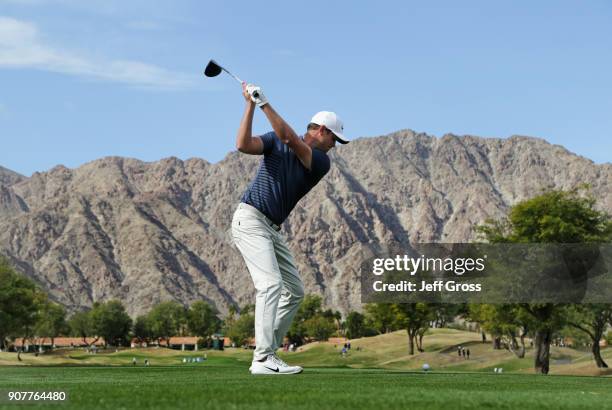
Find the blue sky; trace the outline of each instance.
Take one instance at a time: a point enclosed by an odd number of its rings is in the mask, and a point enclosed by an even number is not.
[[[26,175],[62,164],[71,168],[107,155],[128,156],[151,162],[171,155],[184,159],[198,156],[214,163],[234,149],[234,138],[244,107],[239,85],[226,74],[210,80],[200,73],[211,57],[245,80],[261,85],[273,106],[301,134],[312,115],[319,110],[335,110],[345,121],[345,133],[352,137],[377,136],[407,128],[437,136],[452,133],[505,138],[511,135],[538,136],[600,163],[612,160],[612,1],[456,1],[406,2],[372,1],[244,2],[234,1],[0,0],[0,165]],[[254,133],[263,133],[270,129],[261,112],[255,114]]]

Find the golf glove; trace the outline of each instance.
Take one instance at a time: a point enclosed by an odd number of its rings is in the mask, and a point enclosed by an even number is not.
[[[247,92],[250,96],[252,101],[256,103],[259,107],[262,107],[269,102],[267,98],[263,93],[260,87],[252,84],[248,84],[246,88]]]

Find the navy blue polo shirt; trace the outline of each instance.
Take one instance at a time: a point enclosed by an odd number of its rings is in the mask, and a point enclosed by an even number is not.
[[[279,140],[274,132],[270,132],[261,136],[264,145],[263,156],[258,172],[242,197],[240,201],[255,207],[274,222],[279,225],[286,219],[299,200],[313,188],[330,169],[330,161],[325,152],[312,148],[311,170],[305,168],[293,151]]]

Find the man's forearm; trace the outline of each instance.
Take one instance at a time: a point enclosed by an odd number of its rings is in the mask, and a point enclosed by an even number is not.
[[[286,144],[290,144],[294,139],[298,139],[298,137],[294,130],[290,127],[278,113],[273,109],[269,103],[262,107],[264,113],[268,119],[274,131],[278,137],[282,142]]]
[[[252,125],[255,107],[255,104],[251,102],[247,102],[243,116],[238,130],[236,142],[236,146],[239,151],[250,144],[252,136]]]
[[[311,147],[301,140],[295,132],[273,108],[269,103],[261,108],[268,119],[278,138],[292,150],[296,154],[298,158],[307,169],[311,169],[312,152]]]

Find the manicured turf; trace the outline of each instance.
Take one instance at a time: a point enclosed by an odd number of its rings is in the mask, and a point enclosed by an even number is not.
[[[143,367],[120,366],[80,367],[0,367],[0,391],[13,390],[66,391],[70,397],[67,403],[45,406],[54,409],[193,409],[201,408],[227,409],[385,409],[389,408],[462,409],[494,408],[498,409],[612,409],[612,378],[507,374],[416,372],[338,368],[307,368],[303,374],[295,376],[250,376],[247,363],[228,357],[212,357],[204,363]],[[0,403],[0,409],[39,408],[34,406],[19,407]]]
[[[520,359],[507,350],[493,350],[491,345],[480,343],[480,334],[450,329],[432,329],[425,338],[425,352],[409,356],[405,331],[353,340],[351,351],[346,358],[340,355],[340,345],[332,343],[314,343],[301,347],[298,352],[280,353],[289,363],[303,365],[306,369],[303,374],[295,376],[252,376],[247,372],[253,351],[241,349],[227,349],[222,352],[214,351],[184,352],[162,348],[110,349],[94,355],[79,349],[60,349],[40,355],[24,354],[20,363],[15,353],[0,353],[0,390],[67,391],[70,402],[46,407],[56,409],[197,409],[201,408],[230,409],[372,409],[503,409],[612,409],[612,379],[610,373],[596,368],[589,352],[559,347],[551,347],[551,373],[598,374],[599,377],[533,375],[533,351],[529,349],[525,358]],[[473,354],[469,361],[456,354],[456,345],[468,346]],[[209,359],[202,363],[181,363],[184,358],[205,357]],[[418,370],[425,362],[435,370],[426,374]],[[612,359],[612,348],[601,351],[609,364]],[[494,367],[504,367],[503,374],[492,373]],[[153,365],[146,368],[141,366],[146,358]],[[0,409],[19,407],[0,403]],[[130,365],[134,357],[139,365],[135,368]],[[563,358],[565,364],[556,363]],[[20,408],[36,408],[30,405]]]

